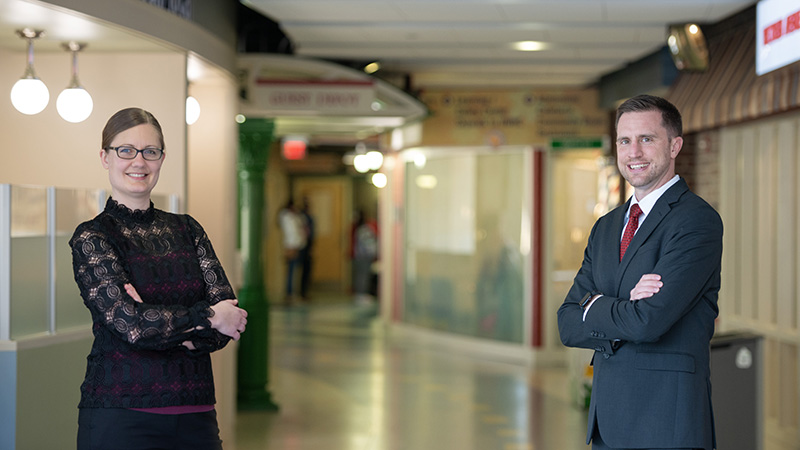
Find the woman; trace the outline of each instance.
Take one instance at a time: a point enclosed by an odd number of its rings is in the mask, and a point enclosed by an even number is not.
[[[247,313],[238,307],[233,291],[202,227],[191,216],[171,214],[154,208],[150,198],[166,155],[161,127],[153,115],[139,108],[128,108],[118,112],[109,119],[103,131],[100,159],[109,176],[112,192],[104,211],[93,219],[78,226],[71,240],[74,274],[84,302],[92,315],[94,340],[87,362],[86,376],[81,388],[78,439],[78,449],[222,449],[214,406],[215,398],[210,353],[224,347],[231,339],[238,340],[245,328]]]

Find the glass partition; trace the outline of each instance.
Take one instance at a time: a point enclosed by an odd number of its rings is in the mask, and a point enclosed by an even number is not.
[[[78,326],[91,324],[90,314],[84,306],[73,274],[71,248],[68,244],[77,225],[98,215],[105,202],[105,192],[96,190],[82,190],[56,189],[55,194],[55,280],[55,322],[56,330],[60,331]]]
[[[600,217],[618,205],[621,187],[615,163],[607,158],[598,150],[580,150],[553,152],[550,161],[552,207],[547,210],[551,229],[549,243],[551,258],[549,289],[552,304],[559,305],[563,302],[582,263],[584,250],[594,222]]]
[[[49,328],[49,318],[48,285],[49,271],[47,224],[47,189],[42,187],[11,186],[11,225],[10,229],[11,239],[10,265],[11,287],[10,313],[11,321],[10,330],[12,340],[22,336],[47,332]]]
[[[437,150],[438,155],[425,157],[425,163],[409,163],[406,172],[406,284],[404,302],[404,320],[410,323],[439,330],[521,344],[524,336],[526,279],[523,275],[524,262],[529,253],[527,237],[531,230],[522,223],[531,215],[525,183],[530,159],[523,148],[499,150]]]
[[[78,327],[89,327],[91,323],[90,315],[84,306],[74,279],[69,241],[76,227],[99,214],[106,202],[106,192],[102,190],[58,189],[50,187],[0,185],[0,240],[3,244],[0,254],[0,273],[4,286],[0,286],[0,339],[18,340],[30,336],[55,333]],[[153,201],[157,208],[175,212],[177,208],[177,196],[153,195]]]

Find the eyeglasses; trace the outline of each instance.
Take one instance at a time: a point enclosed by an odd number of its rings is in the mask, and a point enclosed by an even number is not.
[[[145,160],[153,161],[160,160],[163,156],[163,149],[154,147],[148,147],[144,149],[140,149],[130,146],[119,146],[115,147],[107,147],[106,150],[114,150],[117,154],[119,158],[129,160],[135,159],[140,152]]]

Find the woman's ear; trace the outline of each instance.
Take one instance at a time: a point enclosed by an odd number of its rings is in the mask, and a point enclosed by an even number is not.
[[[100,152],[99,156],[100,156],[101,163],[105,169],[109,168],[108,156],[108,152],[105,150],[101,149]]]

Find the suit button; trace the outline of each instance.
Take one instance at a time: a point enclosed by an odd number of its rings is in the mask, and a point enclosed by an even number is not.
[[[605,359],[609,359],[610,355],[606,353],[603,354],[603,355]]]

